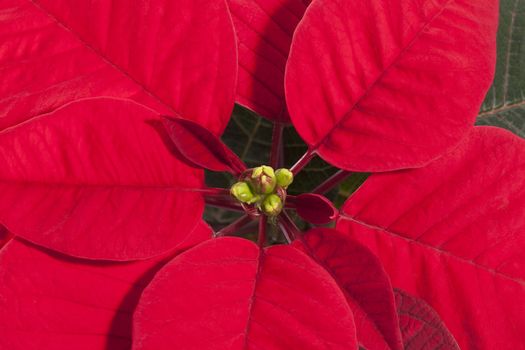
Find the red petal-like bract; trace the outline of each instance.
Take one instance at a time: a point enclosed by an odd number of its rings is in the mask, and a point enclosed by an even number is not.
[[[294,197],[292,202],[299,216],[306,221],[318,225],[326,224],[336,219],[338,215],[338,209],[325,197],[319,194],[305,193]]]
[[[295,32],[286,71],[285,85],[288,108],[293,123],[310,148],[331,164],[351,171],[382,171],[423,166],[457,144],[474,122],[481,103],[492,80],[495,63],[498,0],[436,0],[432,1],[410,0],[315,0],[310,6]]]
[[[144,292],[134,315],[133,349],[196,349],[232,349],[357,349],[355,330],[351,312],[340,289],[330,275],[303,253],[290,246],[274,246],[261,250],[254,243],[244,239],[228,237],[215,239],[202,244],[177,257],[160,271]]]
[[[280,122],[290,122],[285,102],[284,91],[284,72],[293,33],[299,21],[311,0],[228,0],[238,40],[239,71],[237,91],[237,102],[253,110],[266,118]]]
[[[329,272],[342,289],[353,313],[358,343],[368,349],[399,350],[403,349],[392,288],[388,277],[379,260],[370,250],[348,235],[329,228],[317,228],[307,232],[302,238],[294,241],[293,245],[311,256],[315,261]]]
[[[12,239],[12,235],[4,226],[0,225],[0,248],[1,248],[8,242]]]
[[[228,121],[234,103],[237,68],[234,30],[225,2],[221,0],[152,0],[138,1],[38,0],[7,0],[0,3],[0,22],[2,81],[0,89],[0,130],[30,118],[53,110],[75,99],[89,97],[106,96],[130,98],[150,107],[163,114],[176,115],[201,123],[216,133],[222,132]]]
[[[171,250],[189,234],[200,219],[204,207],[202,196],[193,189],[203,186],[202,171],[189,167],[175,157],[166,146],[162,136],[163,129],[160,118],[155,112],[128,100],[118,100],[107,98],[94,98],[71,103],[52,113],[36,118],[0,133],[0,221],[13,233],[41,246],[74,256],[95,259],[126,260],[150,257]]]
[[[218,137],[200,125],[191,121],[179,118],[163,118],[163,123],[172,142],[183,157],[191,163],[203,168],[215,171],[227,171],[234,175],[238,176],[247,168],[235,153],[228,148]]]
[[[73,258],[45,250],[15,239],[0,251],[0,348],[8,350],[48,349],[59,350],[80,350],[129,349],[131,345],[132,315],[142,292],[157,271],[174,255],[181,249],[153,259],[124,263],[95,261]],[[211,236],[210,228],[203,223],[198,226],[184,246],[189,247]]]
[[[427,303],[420,299],[416,298],[401,290],[397,289],[394,291],[401,332],[405,350],[419,350],[423,349],[432,350],[459,350],[457,343],[437,314]]]
[[[395,287],[422,298],[436,310],[459,343],[461,349],[490,350],[518,349],[524,346],[525,316],[525,190],[523,183],[525,176],[525,141],[507,131],[489,127],[475,127],[454,151],[423,168],[373,175],[348,199],[341,212],[337,229],[351,234],[379,256]]]

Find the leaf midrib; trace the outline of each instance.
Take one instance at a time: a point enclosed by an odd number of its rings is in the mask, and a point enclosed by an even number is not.
[[[497,116],[503,113],[517,109],[525,108],[525,99],[514,103],[508,104],[495,108],[483,111],[482,112],[478,114],[478,118],[485,118],[493,116]]]
[[[430,19],[419,28],[412,39],[393,59],[391,63],[386,66],[386,67],[377,77],[351,107],[347,113],[336,123],[329,130],[315,145],[311,147],[311,151],[315,151],[319,149],[336,129],[351,116],[353,112],[358,106],[370,93],[389,71],[397,64],[400,59],[417,41],[424,31],[426,29],[440,16],[450,3],[456,0],[450,0],[445,3],[442,6]]]
[[[181,115],[176,111],[175,111],[171,105],[166,102],[149,89],[142,83],[133,77],[121,67],[115,63],[111,60],[99,50],[98,50],[83,39],[79,35],[63,22],[59,20],[56,16],[46,9],[36,0],[27,0],[30,2],[40,11],[46,15],[54,21],[58,25],[68,32],[72,34],[83,46],[94,53],[98,57],[107,64],[114,69],[118,71],[138,86],[149,96],[164,106],[169,110],[175,115]]]
[[[375,230],[403,240],[410,244],[415,244],[421,247],[432,250],[440,255],[452,258],[464,264],[470,265],[477,269],[480,269],[492,275],[509,280],[520,285],[520,286],[525,287],[525,281],[520,278],[515,278],[507,275],[493,268],[476,263],[473,261],[457,255],[452,252],[436,247],[418,240],[407,237],[402,234],[380,226],[363,221],[364,220],[357,219],[345,213],[341,213],[340,217],[344,219],[361,225],[367,228]]]
[[[21,186],[47,187],[66,188],[78,187],[87,188],[109,189],[116,188],[138,190],[144,189],[155,190],[170,190],[190,192],[205,192],[207,188],[190,187],[186,187],[178,185],[159,184],[159,185],[150,184],[126,183],[121,184],[117,183],[112,184],[110,183],[100,183],[66,182],[56,182],[15,180],[7,179],[9,180],[0,179],[0,185],[6,184],[9,185],[11,184]]]
[[[257,298],[256,294],[259,283],[262,276],[262,271],[264,266],[265,260],[265,249],[259,248],[257,259],[256,258],[257,264],[253,282],[253,289],[249,300],[248,307],[248,317],[246,321],[246,325],[243,333],[244,339],[242,349],[248,349],[250,340],[249,339],[249,334],[251,330],[251,326],[255,303]]]
[[[375,322],[371,317],[369,313],[365,311],[360,302],[359,303],[353,294],[348,291],[349,290],[339,283],[339,279],[333,268],[326,262],[319,257],[308,243],[303,239],[299,238],[302,244],[307,250],[310,257],[322,267],[326,270],[340,288],[345,297],[352,300],[354,304],[365,317],[365,321],[376,331],[380,338],[384,341],[386,345],[390,347],[389,341],[386,338],[384,333],[380,330]]]

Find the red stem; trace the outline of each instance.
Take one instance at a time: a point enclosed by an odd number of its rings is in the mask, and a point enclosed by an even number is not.
[[[219,237],[231,235],[235,233],[253,220],[252,219],[249,215],[244,215],[229,225],[225,227],[219,231],[215,233],[215,237]]]
[[[297,197],[298,196],[286,194],[286,199],[284,207],[290,209],[295,209],[297,206]]]
[[[339,170],[313,190],[312,193],[321,194],[323,194],[329,191],[346,179],[349,175],[350,177],[351,172],[344,170]]]
[[[240,204],[233,201],[224,200],[219,198],[209,198],[205,197],[205,200],[206,204],[215,207],[227,209],[234,211],[243,212],[245,211],[243,207]]]
[[[264,245],[266,241],[266,234],[267,220],[267,216],[263,215],[261,215],[259,221],[258,240],[258,244],[260,248],[264,247]]]
[[[310,149],[308,149],[308,151],[294,164],[290,170],[291,170],[294,175],[297,175],[310,161],[316,154],[316,152]]]
[[[284,125],[275,121],[272,133],[272,144],[270,156],[270,166],[277,170],[280,164],[281,153],[283,144],[282,141]]]
[[[293,221],[285,211],[284,211],[279,215],[278,220],[278,222],[280,227],[283,232],[285,237],[288,242],[289,243],[293,242],[296,238],[300,237],[300,231],[297,227]]]
[[[246,225],[242,228],[237,231],[237,234],[243,236],[243,235],[252,234],[252,233],[257,231],[258,229],[258,222],[255,222],[255,220],[253,220],[248,224]]]

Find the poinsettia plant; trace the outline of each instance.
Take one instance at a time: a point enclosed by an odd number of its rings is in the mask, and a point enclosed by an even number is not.
[[[497,0],[312,0],[174,0],[116,1],[10,0],[1,4],[0,33],[5,40],[0,56],[4,74],[0,97],[0,349],[31,349],[520,349],[523,345],[525,302],[524,267],[525,141],[500,128],[472,126],[494,74],[498,9]],[[268,159],[251,168],[220,140],[236,102],[274,122]],[[308,163],[317,157],[340,169],[308,193],[289,193]],[[339,210],[324,195],[354,172],[373,173]],[[309,148],[289,169],[285,165],[283,127],[291,123]],[[215,233],[201,218],[206,205],[241,213],[240,217]],[[225,189],[205,185],[203,170],[228,173],[235,181]],[[269,231],[280,236],[281,245],[268,240]]]

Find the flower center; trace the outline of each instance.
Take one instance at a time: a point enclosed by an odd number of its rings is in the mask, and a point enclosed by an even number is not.
[[[231,195],[244,205],[246,209],[255,209],[268,216],[276,216],[282,211],[286,198],[286,189],[293,181],[293,175],[290,170],[283,168],[275,170],[269,166],[263,165],[255,168],[246,170],[239,178],[239,181],[234,184],[230,190]]]

